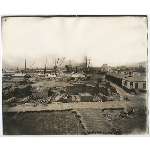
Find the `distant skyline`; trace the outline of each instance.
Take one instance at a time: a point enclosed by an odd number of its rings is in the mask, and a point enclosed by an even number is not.
[[[141,64],[144,68],[145,67],[149,66],[147,65],[147,61],[143,62],[140,62],[127,64],[112,66],[107,64],[108,66],[113,67],[124,67],[124,66],[128,68],[129,67],[139,67]],[[16,70],[17,68],[20,69],[25,69],[25,63],[23,67],[13,67],[15,66],[3,67],[4,71],[5,69],[9,70],[13,69],[11,70]],[[81,63],[83,64],[78,63],[74,63],[73,67],[80,66],[85,67],[86,63]],[[31,68],[30,66],[26,68],[33,69],[45,69],[45,66],[40,67],[36,67],[32,66]],[[46,66],[47,70],[50,69],[54,69],[53,65],[52,67],[49,67],[48,63]],[[65,68],[65,65],[69,65],[70,64],[68,64],[64,63],[66,64],[61,66],[58,65],[58,67],[63,68]],[[96,65],[95,67],[97,67]],[[100,67],[102,67],[101,65]]]
[[[48,68],[52,68],[55,58],[65,59],[62,65],[69,64],[69,60],[71,60],[72,64],[85,62],[85,55],[87,54],[88,58],[91,59],[92,66],[96,67],[100,67],[102,64],[106,63],[111,66],[117,66],[140,62],[147,61],[147,17],[52,17],[48,18],[42,17],[7,17],[2,19],[2,68],[10,68],[8,67],[17,68],[24,68],[25,57],[27,61],[27,68],[30,68],[34,61],[35,63],[32,68],[40,67],[38,68],[44,68],[46,60],[47,58],[47,64]]]

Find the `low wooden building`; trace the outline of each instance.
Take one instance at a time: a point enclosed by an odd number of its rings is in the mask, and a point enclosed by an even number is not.
[[[146,76],[134,76],[125,78],[124,77],[123,86],[130,90],[132,89],[145,90],[147,89],[146,82]]]

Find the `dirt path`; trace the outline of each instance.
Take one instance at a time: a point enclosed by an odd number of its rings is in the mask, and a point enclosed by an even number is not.
[[[111,101],[107,102],[86,102],[70,103],[56,103],[48,104],[47,106],[40,104],[35,107],[31,103],[19,105],[12,107],[8,107],[10,106],[3,105],[3,112],[18,112],[35,111],[52,110],[61,110],[74,109],[91,108],[99,109],[110,108],[125,108],[129,106],[132,107],[145,106],[145,103],[141,103],[141,101]]]
[[[109,81],[111,86],[115,87],[118,94],[119,92],[120,96],[120,99],[121,101],[124,100],[124,96],[126,96],[130,99],[132,100],[136,97],[135,96],[125,92],[122,88],[113,83]]]
[[[109,81],[111,86],[115,87],[118,94],[119,92],[120,96],[120,100],[123,101],[124,101],[124,97],[126,96],[130,99],[129,100],[135,101],[136,100],[142,99],[146,99],[146,94],[136,95],[132,95],[126,92],[120,87],[113,83]]]
[[[80,119],[85,129],[85,132],[88,134],[115,134],[115,131],[113,125],[109,123],[107,119],[103,117],[102,111],[101,109],[87,108],[85,109],[73,109],[73,111],[74,111],[81,117]]]

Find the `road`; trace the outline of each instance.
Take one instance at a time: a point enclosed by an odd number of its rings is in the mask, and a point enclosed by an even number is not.
[[[113,124],[112,124],[109,122],[108,121],[104,116],[101,109],[89,108],[84,108],[80,109],[74,109],[72,110],[76,112],[78,116],[80,116],[81,123],[84,127],[86,133],[89,134],[115,134],[115,130]]]
[[[109,108],[125,108],[129,106],[132,107],[137,107],[143,105],[145,106],[146,104],[144,102],[138,101],[109,101],[107,102],[86,102],[64,103],[57,103],[48,104],[47,106],[40,104],[35,107],[34,107],[32,103],[28,103],[20,105],[14,106],[15,107],[10,107],[6,105],[3,105],[3,112],[17,112],[34,111],[41,111],[59,110],[75,109],[90,108],[100,109]]]

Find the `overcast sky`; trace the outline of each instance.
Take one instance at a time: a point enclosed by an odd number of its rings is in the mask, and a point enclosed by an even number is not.
[[[44,67],[46,59],[47,57],[47,66],[52,68],[54,59],[59,57],[61,61],[65,56],[65,60],[61,65],[69,64],[69,60],[79,63],[85,61],[84,57],[87,53],[88,58],[90,58],[93,66],[100,66],[105,63],[112,66],[121,65],[128,63],[132,63],[136,62],[147,61],[147,18],[143,17],[50,17],[52,18],[44,17],[8,17],[2,19],[2,62],[3,68],[8,67],[16,67],[23,68],[25,57],[27,61],[27,68],[29,68],[34,61],[35,63],[32,67]]]

